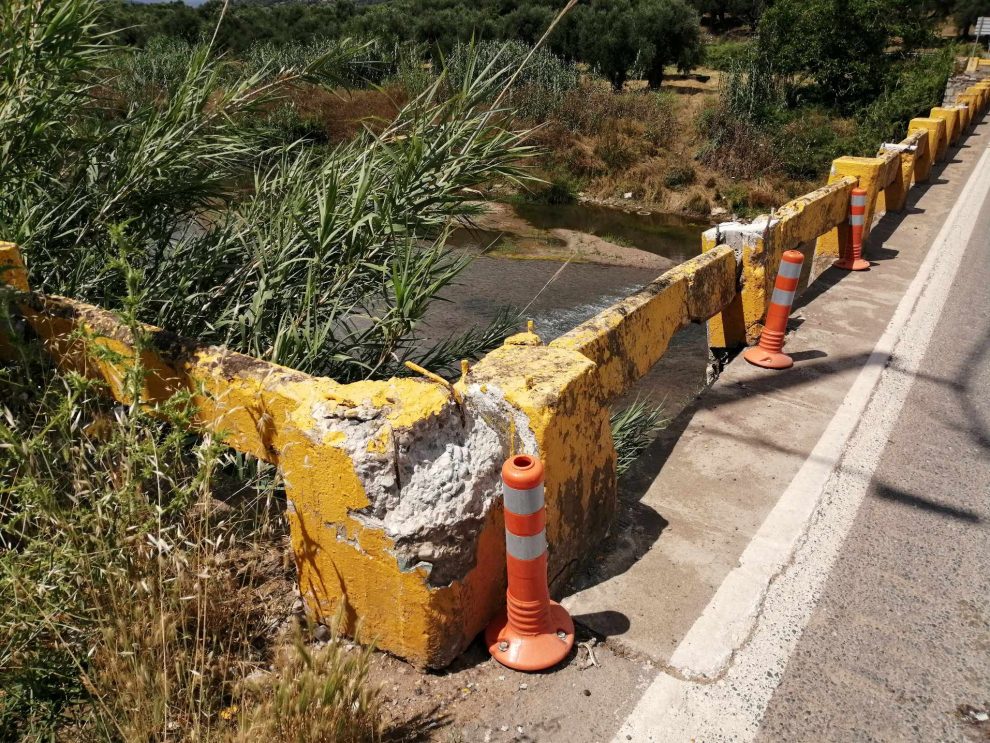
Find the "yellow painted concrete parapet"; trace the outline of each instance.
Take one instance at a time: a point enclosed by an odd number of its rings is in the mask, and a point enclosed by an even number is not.
[[[674,333],[691,322],[703,322],[723,309],[734,297],[736,290],[736,266],[733,251],[725,246],[716,248],[671,269],[647,286],[561,336],[550,344],[551,348],[569,349],[580,353],[595,362],[597,382],[601,395],[610,398],[622,393],[641,377],[663,356]]]
[[[961,105],[965,105],[969,113],[969,119],[967,127],[972,124],[973,120],[982,112],[982,97],[979,92],[966,92],[960,93],[957,97],[957,102]]]
[[[903,181],[904,160],[911,160],[910,154],[902,144],[881,146],[876,157],[884,163],[884,169],[880,183],[881,187],[877,195],[873,210],[867,214],[868,218],[874,215],[879,215],[889,211],[899,211],[905,202],[910,185],[910,181],[905,185]],[[864,241],[869,232],[869,228],[864,227]]]
[[[350,631],[360,620],[364,633],[381,647],[421,666],[443,668],[467,646],[504,602],[505,570],[499,475],[501,464],[511,451],[536,451],[544,458],[547,471],[547,502],[552,578],[562,581],[611,524],[615,509],[615,452],[610,439],[609,411],[598,387],[594,364],[578,351],[510,343],[481,359],[457,386],[457,397],[444,385],[412,378],[339,384],[218,348],[200,346],[152,327],[141,327],[141,342],[112,313],[58,296],[16,295],[19,311],[58,363],[104,381],[118,399],[129,400],[124,383],[141,347],[141,361],[147,372],[139,394],[143,405],[163,402],[180,390],[191,391],[198,426],[218,433],[228,445],[277,465],[285,482],[287,513],[300,586],[309,610],[317,616],[333,616],[343,601]],[[4,245],[5,264],[21,265],[15,247]],[[28,286],[16,277],[18,291]]]
[[[948,131],[946,121],[941,118],[923,117],[912,119],[909,124],[909,133],[923,130],[928,132],[928,148],[934,162],[939,162],[944,159],[948,150],[949,142]]]
[[[909,136],[901,143],[908,144],[913,143],[915,147],[914,155],[911,159],[911,186],[917,183],[928,182],[934,161],[934,154],[931,144],[938,135],[927,128],[917,128],[912,131],[909,127]]]
[[[946,123],[946,133],[949,144],[954,144],[958,141],[961,131],[959,111],[955,108],[941,107],[935,107],[931,109],[930,118],[943,119]]]
[[[878,196],[877,213],[898,212],[904,208],[909,190],[914,182],[914,172],[917,165],[930,168],[930,162],[927,157],[927,147],[928,141],[927,132],[916,131],[897,144],[886,144],[882,147],[878,156],[882,156],[891,152],[898,152],[900,156],[900,167],[895,173],[893,179]]]
[[[18,291],[25,292],[29,291],[27,273],[20,252],[13,243],[5,242],[0,242],[0,285],[6,284]]]
[[[990,80],[983,83],[968,87],[966,92],[977,95],[979,99],[979,116],[985,114],[990,106]]]
[[[985,113],[990,103],[990,80],[985,80],[967,88],[967,92],[974,92],[981,96],[981,107],[980,114]]]
[[[485,415],[490,403],[497,401],[509,410],[516,427],[513,451],[536,451],[544,462],[547,530],[551,587],[561,584],[610,529],[617,505],[616,482],[616,454],[611,440],[610,413],[599,385],[594,362],[575,350],[552,346],[504,346],[484,356],[458,385],[471,407]],[[485,603],[500,606],[504,597],[504,556],[490,556],[501,576],[491,598],[485,597]],[[498,538],[504,542],[500,510],[497,514]]]
[[[739,274],[739,288],[736,297],[722,312],[712,318],[708,326],[710,346],[717,348],[729,348],[741,346],[758,338],[783,252],[811,241],[846,220],[850,190],[856,183],[856,178],[839,176],[831,183],[785,204],[771,216],[761,217],[749,224],[725,223],[705,233],[702,238],[703,251],[724,243],[735,250]]]
[[[900,171],[900,154],[896,152],[886,152],[883,156],[874,158],[842,157],[834,161],[829,178],[830,182],[849,176],[857,178],[859,187],[867,191],[867,202],[863,236],[864,242],[869,234],[879,201],[879,196],[882,191],[894,182]],[[816,257],[822,256],[824,260],[837,258],[840,254],[843,241],[847,239],[846,229],[833,228],[817,240]]]

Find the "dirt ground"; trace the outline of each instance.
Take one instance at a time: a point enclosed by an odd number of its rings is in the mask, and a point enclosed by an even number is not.
[[[566,741],[609,741],[647,683],[657,672],[651,663],[617,655],[602,638],[596,638],[578,625],[575,649],[562,666],[545,673],[525,674],[503,667],[491,658],[479,639],[447,671],[423,673],[393,657],[381,653],[375,658],[372,681],[382,686],[388,741],[438,741],[445,743]]]

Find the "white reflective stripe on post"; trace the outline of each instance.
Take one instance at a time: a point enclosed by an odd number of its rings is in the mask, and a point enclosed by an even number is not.
[[[547,549],[547,543],[545,534],[545,530],[534,536],[518,536],[506,530],[506,545],[507,553],[514,558],[520,560],[532,560],[541,556]]]
[[[863,226],[865,222],[865,215],[851,215],[849,221],[852,226]]]
[[[795,279],[800,277],[802,264],[798,263],[793,263],[789,261],[782,261],[778,273],[782,277],[790,279]]]
[[[772,294],[771,301],[772,303],[788,307],[792,305],[795,295],[795,291],[787,291],[775,288]]]
[[[866,195],[852,195],[851,200],[851,205],[865,207],[866,205]]]
[[[529,515],[538,512],[544,505],[544,484],[528,490],[517,490],[503,483],[504,503],[506,510],[521,516]]]

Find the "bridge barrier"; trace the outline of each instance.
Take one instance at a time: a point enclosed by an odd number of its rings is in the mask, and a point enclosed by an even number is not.
[[[802,248],[809,255],[800,284],[808,285],[835,260],[848,237],[849,192],[857,185],[868,191],[866,233],[875,215],[902,208],[908,188],[929,178],[932,164],[945,158],[952,138],[960,136],[967,113],[983,116],[990,98],[990,81],[970,85],[958,98],[967,111],[941,106],[910,123],[908,138],[870,158],[842,157],[834,162],[827,184],[749,223],[728,222],[707,231],[702,239],[703,254],[662,274],[654,282],[544,346],[533,332],[517,334],[473,365],[452,388],[430,379],[403,378],[342,384],[148,327],[141,343],[113,313],[74,300],[31,292],[21,254],[11,243],[0,243],[0,285],[28,326],[61,365],[106,382],[110,394],[130,403],[122,381],[138,358],[147,374],[140,402],[154,406],[182,389],[193,394],[196,427],[217,433],[231,447],[277,465],[285,480],[287,514],[300,587],[311,615],[330,618],[344,601],[349,630],[359,620],[378,646],[423,667],[442,668],[455,658],[504,605],[506,588],[504,520],[499,485],[501,464],[514,453],[539,455],[546,469],[546,526],[550,587],[559,586],[606,535],[616,512],[616,460],[609,423],[609,404],[660,360],[673,334],[690,323],[708,322],[710,346],[727,348],[758,340],[784,250]],[[0,336],[0,355],[11,350]]]

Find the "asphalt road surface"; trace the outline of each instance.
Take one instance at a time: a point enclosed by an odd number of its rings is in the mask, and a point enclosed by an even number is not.
[[[990,724],[976,721],[990,704],[990,204],[974,205],[980,214],[937,326],[858,514],[824,590],[767,711],[758,741],[921,741],[990,740]]]

